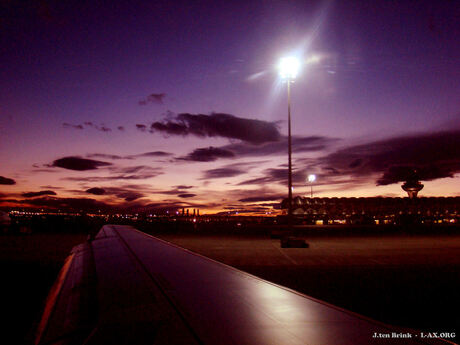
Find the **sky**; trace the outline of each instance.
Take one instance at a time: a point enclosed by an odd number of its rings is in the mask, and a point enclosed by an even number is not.
[[[316,197],[339,197],[406,196],[400,186],[415,169],[424,186],[419,196],[460,196],[460,44],[459,5],[454,1],[379,1],[365,1],[47,1],[1,2],[0,12],[0,207],[18,207],[173,211],[182,208],[199,208],[202,213],[227,212],[268,212],[287,195],[287,89],[276,68],[281,56],[296,56],[301,62],[301,71],[292,86],[291,99],[293,145],[294,195],[309,196],[311,189],[307,174],[316,174],[313,191]]]

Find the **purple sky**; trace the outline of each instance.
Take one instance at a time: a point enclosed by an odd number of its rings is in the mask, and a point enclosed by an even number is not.
[[[2,3],[0,13],[0,89],[0,205],[70,206],[99,208],[109,204],[128,208],[148,205],[152,208],[198,207],[209,211],[255,209],[265,212],[286,193],[286,147],[285,143],[287,106],[286,87],[278,78],[276,65],[280,57],[287,54],[297,55],[304,63],[292,91],[292,109],[295,171],[294,195],[307,195],[311,189],[304,177],[311,172],[319,175],[314,188],[316,196],[405,196],[400,186],[409,170],[416,168],[425,186],[421,196],[459,196],[460,146],[460,44],[459,8],[455,1],[258,1],[251,2],[187,1],[132,1],[117,5],[94,1],[27,1]]]

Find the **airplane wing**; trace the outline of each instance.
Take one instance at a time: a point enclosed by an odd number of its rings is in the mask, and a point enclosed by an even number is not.
[[[269,282],[146,234],[128,226],[105,225],[94,239],[74,248],[65,263],[48,297],[45,309],[37,333],[35,345],[56,344],[92,345],[97,344],[208,344],[269,345],[310,344],[314,345],[407,344],[454,344],[440,339],[420,339],[420,332],[403,330],[383,324]],[[398,335],[412,334],[412,338],[394,338]]]

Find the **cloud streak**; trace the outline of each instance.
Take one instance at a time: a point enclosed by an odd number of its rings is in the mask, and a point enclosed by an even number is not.
[[[127,156],[130,157],[164,157],[171,156],[172,154],[168,152],[162,151],[153,151],[151,152],[147,152],[140,154],[132,156]]]
[[[32,198],[40,196],[49,195],[57,195],[54,191],[48,190],[42,190],[44,191],[34,192],[25,192],[21,194],[24,197],[28,198]]]
[[[130,158],[117,155],[108,154],[96,153],[92,153],[94,154],[90,154],[86,155],[86,157],[91,158],[98,158],[115,160],[126,159],[130,159]]]
[[[200,162],[209,162],[214,161],[221,158],[234,158],[235,154],[231,151],[224,149],[211,146],[207,148],[200,148],[196,149],[184,157],[178,158],[178,160],[184,160]]]
[[[350,175],[356,178],[366,178],[377,175],[376,185],[386,185],[405,181],[416,170],[419,179],[429,181],[441,178],[452,177],[460,171],[460,130],[453,130],[441,132],[402,136],[344,148],[320,159],[318,163],[326,177]]]
[[[275,183],[283,184],[281,185],[287,184],[288,174],[288,168],[270,168],[264,170],[262,176],[240,182],[238,185],[267,185]],[[293,170],[292,179],[293,184],[305,184],[306,178],[306,171],[303,169],[296,169],[298,170]]]
[[[120,180],[140,180],[153,178],[162,174],[162,172],[151,172],[153,173],[132,174],[108,176],[81,177],[70,177],[60,179],[66,181],[89,182],[100,182]]]
[[[147,126],[143,124],[136,124],[136,129],[142,132],[145,132],[147,128]]]
[[[111,128],[107,127],[103,124],[99,125],[97,125],[90,121],[87,121],[82,124],[75,124],[65,123],[67,122],[62,123],[62,127],[65,128],[80,130],[90,127],[102,132],[111,132],[112,130]],[[123,126],[118,126],[117,129],[121,131],[125,131]]]
[[[183,198],[191,198],[196,196],[196,194],[190,193],[184,193],[182,194],[178,194],[178,197]]]
[[[260,145],[251,145],[247,143],[236,143],[223,146],[220,148],[234,152],[237,156],[255,156],[278,155],[287,153],[288,147],[288,138],[284,136],[275,142],[270,142]],[[321,136],[305,136],[307,137],[292,136],[292,143],[293,153],[312,152],[324,150],[338,141],[338,139]]]
[[[81,171],[91,170],[95,170],[100,167],[113,165],[111,163],[95,160],[87,159],[76,156],[67,156],[69,157],[64,157],[56,160],[49,166],[54,167],[58,167],[70,170]]]
[[[75,177],[65,177],[60,180],[68,181],[91,182],[99,182],[119,180],[136,180],[149,179],[163,174],[162,168],[151,167],[143,165],[138,166],[118,167],[112,166],[107,169],[114,175],[106,176],[97,176]]]
[[[162,151],[150,151],[152,152],[147,152],[139,154],[122,156],[113,154],[95,153],[87,154],[86,157],[89,158],[97,158],[115,160],[121,160],[123,159],[128,160],[132,160],[137,158],[146,157],[150,157],[155,158],[172,156],[172,154],[168,152]]]
[[[232,158],[255,157],[282,155],[287,154],[288,146],[287,137],[282,137],[278,142],[270,142],[259,145],[243,142],[226,145],[218,147],[202,148],[197,148],[184,157],[178,159],[185,160],[207,162],[216,160],[222,158]],[[338,139],[316,136],[311,136],[307,137],[293,137],[292,141],[293,153],[315,152],[329,148],[332,144],[336,143]]]
[[[149,104],[159,104],[159,105],[163,104],[166,94],[164,93],[153,93],[151,94],[145,98],[144,98],[139,101],[139,105],[143,105],[142,106]]]
[[[7,177],[0,176],[0,185],[12,185],[16,184],[16,181],[10,178],[5,178]]]
[[[86,190],[86,194],[87,193],[95,195],[104,195],[105,193],[105,189],[96,187],[92,187],[94,188],[90,188]]]
[[[82,130],[85,128],[81,125],[75,125],[67,123],[64,123],[61,125],[65,128],[70,128],[75,129]]]
[[[183,135],[181,136],[193,135],[199,137],[220,137],[232,139],[236,139],[253,144],[260,144],[279,140],[281,136],[276,123],[253,119],[241,118],[230,114],[214,113],[210,115],[182,113],[171,119],[166,119],[161,122],[154,122],[150,128],[151,132],[160,132],[169,135]]]
[[[233,177],[241,175],[246,173],[248,171],[244,171],[240,169],[227,167],[222,167],[224,168],[209,169],[211,170],[204,171],[202,180],[203,179],[207,179],[226,178]]]
[[[136,200],[144,196],[144,194],[134,190],[122,188],[114,187],[103,187],[105,188],[98,187],[94,187],[89,189],[88,189],[84,192],[95,195],[113,195],[126,201],[129,202]]]
[[[91,127],[99,131],[104,132],[110,132],[112,131],[111,128],[109,128],[102,124],[100,126],[95,124],[92,122],[86,121],[88,122],[84,122],[85,125],[89,127]]]

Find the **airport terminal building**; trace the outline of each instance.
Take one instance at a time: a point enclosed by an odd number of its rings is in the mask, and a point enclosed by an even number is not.
[[[460,223],[460,197],[422,197],[418,198],[380,197],[352,197],[346,198],[330,197],[313,197],[315,198],[297,196],[293,198],[292,203],[293,214],[297,219],[309,224],[389,224],[418,223],[433,224],[444,223]],[[284,199],[281,204],[281,208],[287,215],[288,203],[288,199]]]

